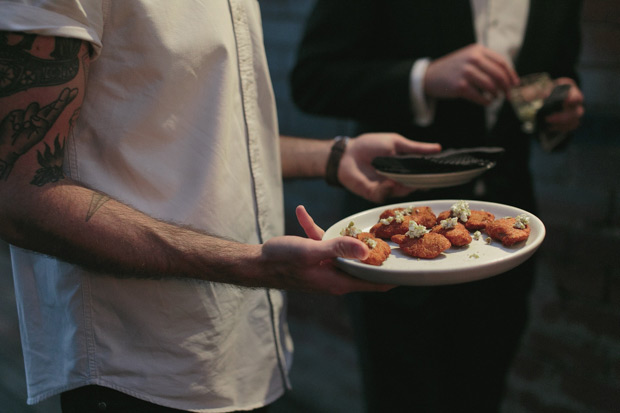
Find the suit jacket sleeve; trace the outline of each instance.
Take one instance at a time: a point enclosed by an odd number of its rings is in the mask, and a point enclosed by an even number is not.
[[[318,0],[308,22],[298,53],[298,59],[291,76],[291,87],[294,101],[302,110],[316,114],[355,119],[396,118],[411,117],[409,90],[409,74],[415,58],[410,56],[398,56],[381,50],[388,46],[379,21],[386,20],[376,15],[383,13],[380,3],[372,0]]]

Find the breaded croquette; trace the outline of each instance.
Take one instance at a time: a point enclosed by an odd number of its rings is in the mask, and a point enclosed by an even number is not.
[[[465,226],[461,223],[457,223],[452,227],[446,228],[440,224],[432,228],[431,232],[440,234],[446,237],[450,241],[451,245],[457,247],[461,247],[469,244],[472,242],[472,238],[469,232]]]
[[[403,215],[406,215],[406,208],[402,207],[404,208],[385,209],[387,210],[383,211],[379,217],[380,221],[382,219],[386,219],[390,217],[394,217],[395,215],[399,213]]]
[[[397,215],[395,216],[388,216],[387,218],[383,218],[368,231],[375,237],[385,239],[390,239],[393,235],[404,234],[408,231],[409,227],[409,223],[411,220],[411,216]]]
[[[495,220],[493,222],[486,224],[486,232],[491,238],[500,241],[505,246],[510,246],[514,244],[528,239],[531,230],[529,224],[518,225],[518,221],[516,218],[508,217]],[[516,226],[521,226],[524,228],[519,228]]]
[[[486,228],[487,224],[493,221],[496,217],[491,213],[486,211],[478,210],[472,210],[470,216],[465,224],[466,228],[471,231],[482,230]]]
[[[489,212],[480,210],[471,210],[466,222],[464,222],[459,218],[459,222],[463,223],[469,231],[483,230],[489,222],[491,222],[496,218],[493,214]],[[436,222],[439,223],[443,220],[452,217],[452,211],[448,210],[440,213],[437,217]]]
[[[451,246],[450,241],[442,235],[437,233],[429,232],[420,237],[416,237],[412,238],[407,235],[395,235],[390,239],[401,247],[399,248],[406,254],[418,258],[430,259],[435,258]]]
[[[422,206],[424,207],[416,207],[412,208],[410,216],[415,221],[419,224],[424,226],[429,229],[435,225],[437,219],[436,216],[430,207]]]
[[[363,242],[368,246],[370,250],[370,254],[367,259],[361,261],[364,263],[377,266],[381,265],[389,256],[391,252],[391,248],[384,240],[377,238],[373,237],[370,233],[362,232],[357,235],[357,238]]]
[[[409,216],[419,224],[423,225],[427,228],[431,228],[435,225],[436,221],[436,217],[434,213],[430,207],[424,206],[419,207],[413,207],[401,208],[387,209],[380,215],[379,219],[385,219],[396,216],[398,214],[405,216]]]

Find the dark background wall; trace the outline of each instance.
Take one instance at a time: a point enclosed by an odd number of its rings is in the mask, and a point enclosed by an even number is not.
[[[539,274],[531,300],[532,318],[510,377],[510,389],[504,404],[503,413],[589,413],[620,412],[620,270],[617,264],[620,238],[620,4],[617,0],[585,0],[583,17],[584,43],[580,72],[587,105],[587,114],[572,144],[566,151],[549,155],[532,146],[533,164],[542,219],[546,226],[548,235],[540,251]],[[275,412],[360,412],[359,382],[350,325],[340,298],[291,293],[291,328],[296,344],[297,354],[292,376],[294,390],[275,406]],[[335,135],[352,133],[348,122],[302,115],[291,103],[288,86],[288,78],[303,23],[314,0],[261,0],[265,32],[265,40],[278,106],[281,132],[285,134],[330,139]],[[25,386],[11,277],[6,245],[0,245],[0,413],[58,412],[57,397],[34,407],[25,406]],[[293,212],[296,205],[304,204],[324,229],[340,218],[337,206],[342,193],[318,180],[292,180],[285,183],[287,231],[291,234],[300,234]]]
[[[531,302],[532,319],[510,378],[510,388],[504,406],[504,412],[620,412],[620,271],[617,261],[620,233],[620,4],[617,0],[585,0],[583,14],[583,52],[579,68],[587,109],[583,124],[568,149],[558,154],[545,154],[536,145],[532,145],[533,165],[541,218],[546,224],[548,236],[540,251],[539,274]],[[350,124],[301,115],[290,102],[287,80],[303,20],[313,0],[262,0],[267,50],[276,92],[282,132],[295,135],[329,138],[350,131]],[[287,182],[286,205],[289,231],[298,233],[292,212],[296,204],[304,203],[326,229],[340,217],[334,216],[339,193],[317,181]],[[312,320],[324,328],[346,337],[351,332],[339,299],[292,294],[291,310],[293,317]]]

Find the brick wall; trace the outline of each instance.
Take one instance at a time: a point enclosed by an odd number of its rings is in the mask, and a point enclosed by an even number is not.
[[[620,244],[620,78],[620,3],[616,0],[585,0],[583,19],[583,50],[580,72],[587,105],[587,114],[570,147],[563,152],[549,155],[533,145],[533,168],[536,176],[541,218],[547,226],[548,236],[540,251],[538,280],[531,299],[532,319],[510,378],[510,388],[504,406],[505,413],[530,412],[551,413],[596,412],[620,412],[620,271],[615,254]],[[293,107],[288,90],[288,77],[304,20],[312,4],[313,0],[261,0],[265,32],[265,39],[278,105],[281,131],[286,134],[327,138],[350,131],[349,123],[304,115]],[[339,217],[334,209],[340,193],[315,180],[286,182],[287,231],[299,234],[291,212],[298,203],[306,204],[320,225],[327,227]],[[295,296],[292,313],[315,319],[327,328],[346,336],[350,331],[346,316],[334,317],[342,307],[337,299]]]

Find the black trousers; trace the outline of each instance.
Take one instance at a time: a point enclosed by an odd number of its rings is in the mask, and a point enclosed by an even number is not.
[[[114,413],[181,413],[186,411],[166,407],[158,405],[139,399],[109,388],[95,385],[89,385],[62,393],[60,398],[62,411],[64,413],[99,413],[103,412]],[[268,406],[265,407],[250,411],[256,413],[268,413]]]

